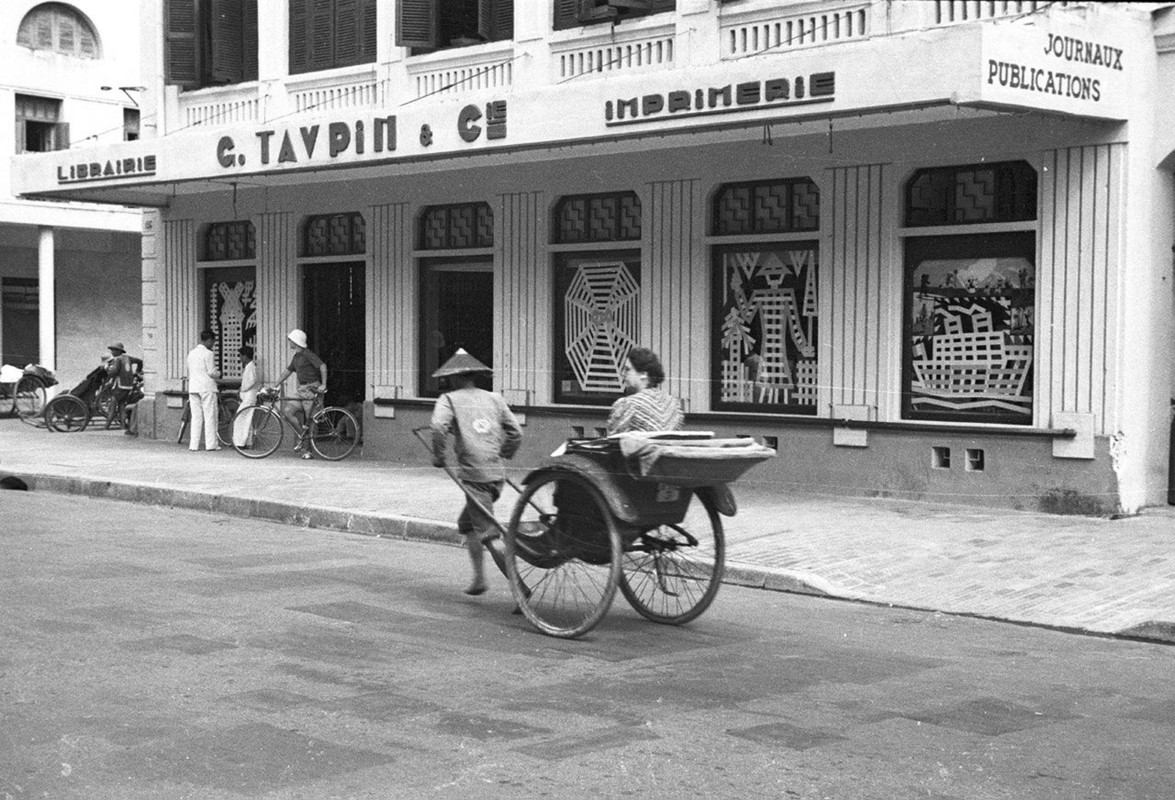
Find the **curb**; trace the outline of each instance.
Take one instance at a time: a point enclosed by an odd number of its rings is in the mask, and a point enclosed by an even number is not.
[[[23,476],[29,489],[160,506],[166,506],[224,514],[228,516],[260,519],[310,528],[340,531],[382,538],[408,540],[462,546],[464,542],[455,524],[393,514],[356,513],[338,508],[299,505],[277,501],[102,479],[25,472]],[[727,562],[722,580],[723,584],[888,606],[886,601],[841,589],[817,575],[793,570],[769,569],[748,564]],[[1152,643],[1175,644],[1175,623],[1155,620],[1110,633],[1073,628],[1071,632],[1140,640]],[[985,616],[981,618],[1053,629],[1050,625],[1019,621],[1008,618]],[[942,612],[934,607],[910,607],[919,611]],[[965,612],[946,612],[969,616]]]
[[[261,519],[304,527],[340,531],[384,538],[431,542],[461,546],[465,543],[454,524],[392,514],[382,515],[358,513],[330,507],[300,506],[291,503],[133,483],[36,473],[24,474],[29,489],[160,506],[166,506],[224,514],[228,516]],[[727,563],[722,583],[765,590],[847,599],[856,599],[844,593],[839,593],[819,577],[793,571],[769,570],[752,565]]]

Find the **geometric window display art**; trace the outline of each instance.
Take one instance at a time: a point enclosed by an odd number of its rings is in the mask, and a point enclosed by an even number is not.
[[[1030,424],[1033,410],[1033,384],[1035,293],[1035,270],[1032,258],[1033,238],[1031,234],[1009,233],[998,253],[982,247],[953,246],[947,240],[912,240],[906,244],[915,254],[908,255],[907,324],[905,415],[910,418],[947,419]],[[973,237],[946,237],[966,240]]]
[[[624,261],[584,262],[575,266],[563,298],[564,308],[564,353],[574,374],[580,392],[597,392],[616,393],[623,389],[622,368],[629,352],[636,343],[639,308],[639,283]]]
[[[714,293],[717,324],[715,396],[711,400],[717,410],[762,410],[815,415],[817,402],[818,244],[813,242],[719,248]]]
[[[254,268],[244,268],[204,269],[206,319],[205,326],[217,335],[213,353],[223,380],[234,380],[240,378],[242,368],[238,350],[243,345],[256,347],[256,327],[257,323]]]

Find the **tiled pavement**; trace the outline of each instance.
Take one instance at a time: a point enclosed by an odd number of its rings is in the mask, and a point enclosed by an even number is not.
[[[966,509],[905,501],[788,494],[755,481],[754,470],[735,486],[740,508],[737,518],[726,520],[728,582],[1099,633],[1126,635],[1175,642],[1175,509],[1152,508],[1137,516],[1115,520],[987,509]],[[453,520],[461,502],[459,490],[439,471],[424,464],[406,464],[359,457],[338,463],[298,460],[283,452],[261,461],[243,459],[233,451],[194,454],[171,442],[141,440],[99,430],[64,435],[32,428],[15,419],[0,419],[0,472],[24,477],[35,489],[115,497],[158,504],[202,508],[231,515],[253,515],[306,525],[401,537],[456,541]],[[513,501],[508,494],[499,507],[503,517]]]

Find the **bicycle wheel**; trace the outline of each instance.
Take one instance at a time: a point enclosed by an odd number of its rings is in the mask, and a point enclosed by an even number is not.
[[[83,431],[88,424],[90,416],[90,409],[84,401],[72,395],[64,394],[53,399],[44,407],[44,416],[47,426],[53,431],[66,433]]]
[[[590,481],[576,474],[564,471],[551,471],[536,477],[528,483],[516,505],[504,537],[506,566],[514,598],[523,615],[540,631],[560,638],[573,638],[588,632],[601,620],[613,601],[620,575],[622,547],[619,531],[603,496]]]
[[[238,410],[232,421],[230,428],[229,443],[237,452],[246,457],[257,459],[269,456],[281,446],[284,425],[280,414],[270,407],[249,406]],[[244,443],[239,446],[233,442],[231,431],[239,419],[243,428],[247,426],[248,434]]]
[[[15,412],[22,421],[31,425],[37,425],[41,418],[46,401],[46,390],[42,380],[32,375],[25,375],[17,383],[15,387],[14,408]]]
[[[233,447],[233,427],[236,414],[240,407],[240,400],[235,397],[222,397],[218,401],[218,442],[223,447]]]
[[[720,517],[710,501],[698,497],[699,503],[692,503],[685,519],[680,524],[662,525],[644,531],[624,547],[620,589],[633,608],[650,621],[667,624],[682,624],[696,618],[710,606],[720,586],[725,562],[724,533]]]
[[[354,416],[344,409],[337,407],[327,407],[314,416],[311,423],[310,446],[317,455],[327,460],[341,460],[351,454],[359,443],[359,425]]]

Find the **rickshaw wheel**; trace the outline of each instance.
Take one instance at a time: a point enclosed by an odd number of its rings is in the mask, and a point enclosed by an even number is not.
[[[46,392],[44,384],[38,377],[31,375],[23,375],[16,385],[14,392],[14,409],[19,418],[28,424],[36,425],[41,417],[45,404]]]
[[[88,424],[90,416],[90,410],[87,404],[79,398],[68,394],[63,394],[53,399],[45,406],[44,415],[47,426],[53,431],[66,433],[83,431]]]
[[[644,530],[632,540],[626,540],[622,562],[620,589],[634,609],[649,620],[665,624],[683,624],[696,618],[710,606],[720,586],[725,564],[724,532],[720,518],[710,499],[695,496],[699,503],[692,504],[685,518],[680,524],[662,525]]]
[[[540,631],[561,638],[574,638],[589,631],[601,620],[613,601],[620,576],[622,544],[618,528],[602,494],[590,481],[576,474],[564,471],[551,471],[537,477],[527,484],[515,507],[504,537],[506,566],[514,599],[523,615]]]

